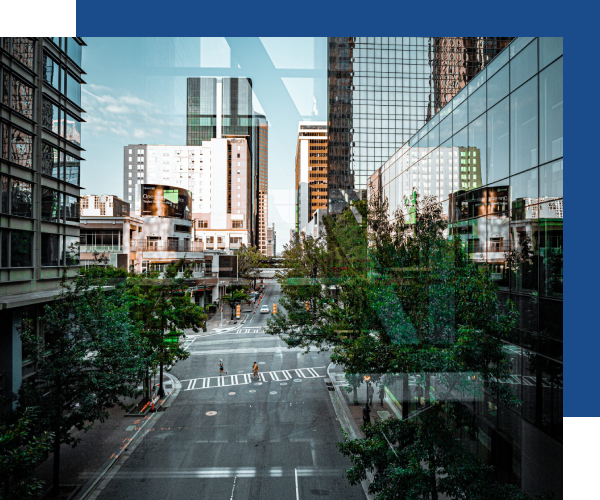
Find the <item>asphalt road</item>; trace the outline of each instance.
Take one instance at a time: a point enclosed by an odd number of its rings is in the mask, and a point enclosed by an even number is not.
[[[366,498],[360,486],[350,486],[343,473],[351,464],[337,450],[336,443],[343,439],[324,379],[329,361],[327,356],[311,352],[305,356],[297,349],[291,350],[279,339],[263,334],[262,328],[271,314],[257,314],[235,332],[197,337],[187,346],[191,358],[177,364],[171,372],[182,382],[182,389],[171,407],[167,409],[103,491],[99,499],[187,499],[202,500],[283,499],[298,500],[326,498],[350,500]],[[279,299],[279,284],[268,284],[262,304],[271,305]],[[249,379],[254,360],[259,362],[261,381]],[[228,375],[219,378],[219,359],[222,359]]]

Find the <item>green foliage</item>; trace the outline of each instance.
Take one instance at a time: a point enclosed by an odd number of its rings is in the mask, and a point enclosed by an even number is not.
[[[19,415],[14,412],[0,413],[0,500],[25,500],[38,498],[42,491],[43,482],[32,477],[33,471],[44,459],[52,444],[53,435],[46,431],[38,433],[34,424],[39,415],[39,409],[35,407],[28,407]]]
[[[442,495],[458,500],[525,500],[530,498],[513,486],[497,483],[491,478],[492,468],[487,466],[456,439],[453,430],[449,425],[450,420],[456,428],[464,427],[473,417],[458,405],[434,405],[413,418],[406,420],[390,419],[363,427],[365,438],[337,444],[343,454],[349,457],[354,466],[346,473],[351,484],[356,484],[367,478],[367,472],[372,472],[374,479],[368,490],[379,500],[431,499],[436,500]]]
[[[260,277],[261,269],[265,267],[266,257],[260,252],[256,246],[248,246],[242,245],[237,254],[238,258],[238,274],[239,278],[246,279],[253,282]]]

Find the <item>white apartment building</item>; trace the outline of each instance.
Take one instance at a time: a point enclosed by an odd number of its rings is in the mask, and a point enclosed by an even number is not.
[[[182,187],[192,193],[193,241],[204,243],[205,249],[239,249],[242,244],[247,245],[250,240],[249,229],[249,218],[251,214],[251,197],[252,191],[251,158],[246,137],[228,137],[204,141],[203,146],[129,145],[124,147],[124,200],[131,202],[133,213],[140,214],[141,184],[155,184]]]

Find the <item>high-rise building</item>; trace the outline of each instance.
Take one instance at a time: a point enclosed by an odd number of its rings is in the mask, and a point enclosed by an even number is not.
[[[187,78],[187,145],[194,146],[201,146],[203,142],[214,138],[235,137],[245,137],[249,144],[252,169],[252,189],[250,217],[248,221],[249,241],[251,245],[259,246],[259,233],[258,229],[259,209],[259,191],[258,186],[260,154],[258,150],[261,144],[267,146],[266,141],[261,141],[255,136],[260,128],[261,114],[255,120],[252,103],[252,80],[248,78],[228,78],[203,77],[199,78]]]
[[[518,485],[529,495],[551,490],[562,499],[563,380],[563,38],[549,37],[518,37],[395,153],[371,177],[373,187],[389,201],[391,214],[399,206],[410,204],[413,193],[436,196],[442,205],[449,224],[449,236],[461,241],[469,258],[478,265],[490,269],[492,279],[498,284],[500,303],[505,304],[510,298],[519,314],[517,328],[502,341],[509,358],[510,379],[503,381],[523,404],[506,407],[494,391],[485,391],[481,398],[468,406],[477,419],[479,429],[476,442],[463,433],[462,437],[481,458],[495,467],[498,478]],[[402,388],[398,387],[397,399],[402,400]]]
[[[37,330],[41,332],[37,317],[42,315],[42,307],[60,293],[63,273],[76,274],[79,263],[79,225],[80,165],[82,160],[81,123],[84,111],[81,107],[82,61],[82,47],[86,45],[81,38],[0,37],[0,113],[1,213],[2,223],[0,251],[0,393],[4,396],[17,392],[23,379],[34,374],[36,368],[22,349],[18,328],[24,318],[32,319]]]
[[[275,257],[277,253],[276,250],[276,238],[275,223],[273,223],[267,227],[267,250],[266,257]]]
[[[256,149],[257,153],[255,161],[257,162],[258,186],[257,184],[258,193],[257,197],[258,201],[257,220],[258,248],[263,255],[267,256],[267,236],[268,214],[268,125],[265,115],[258,114],[254,116],[255,126],[255,130],[254,137],[258,144]]]
[[[315,122],[304,121],[299,123],[296,156],[295,160],[296,166],[296,232],[300,231],[312,220],[314,212],[320,209],[326,209],[328,204],[328,193],[327,122]]]
[[[511,41],[513,37],[329,37],[328,42],[328,53],[329,189],[329,212],[339,213],[350,200],[364,197],[369,177],[377,169],[475,76],[491,59]]]

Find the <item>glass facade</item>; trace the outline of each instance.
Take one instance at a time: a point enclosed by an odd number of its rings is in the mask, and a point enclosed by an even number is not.
[[[364,197],[369,177],[378,168],[405,142],[444,106],[501,50],[511,41],[512,37],[329,37],[328,42],[328,106],[329,136],[328,157],[329,211],[335,214],[345,207],[348,200]]]
[[[563,281],[563,71],[562,38],[517,38],[414,136],[389,158],[371,178],[372,186],[390,201],[390,214],[416,191],[420,197],[432,195],[442,202],[449,224],[448,237],[460,239],[470,259],[482,266],[487,266],[498,285],[501,302],[511,299],[519,313],[519,325],[504,346],[511,357],[511,383],[523,404],[515,408],[501,407],[493,394],[486,394],[486,404],[473,406],[481,425],[492,438],[488,446],[491,460],[503,478],[531,491],[536,488],[527,482],[538,474],[560,478],[562,473],[553,467],[542,454],[562,453],[563,349],[562,313]],[[545,452],[523,449],[536,439],[535,432],[545,440]],[[522,457],[527,452],[529,473],[522,474]],[[526,430],[530,434],[526,441],[522,435]]]

